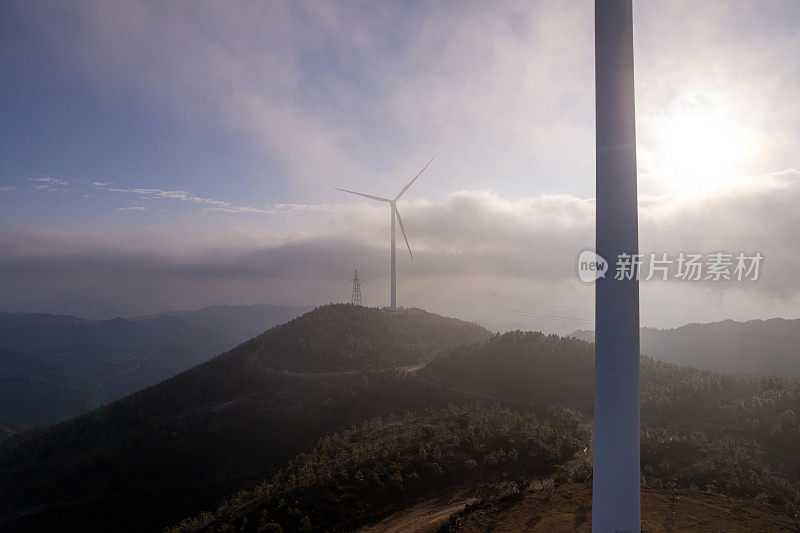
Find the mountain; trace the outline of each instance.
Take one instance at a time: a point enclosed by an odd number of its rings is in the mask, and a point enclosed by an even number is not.
[[[0,419],[22,426],[45,425],[70,417],[162,379],[205,360],[226,347],[218,335],[202,327],[171,316],[132,321],[119,318],[102,321],[84,320],[69,316],[42,315],[22,313],[0,313],[0,382],[3,386],[0,398]]]
[[[521,413],[501,406],[453,405],[443,408],[408,413],[385,420],[381,418],[369,419],[356,427],[325,437],[309,452],[298,455],[278,475],[249,491],[242,492],[224,504],[213,514],[207,513],[185,521],[172,531],[273,531],[278,530],[303,531],[305,525],[321,531],[349,531],[384,517],[388,509],[401,509],[411,502],[473,485],[513,481],[523,487],[524,480],[551,475],[589,443],[590,434],[575,411],[559,410],[542,420],[532,413]]]
[[[168,315],[177,317],[192,323],[217,332],[224,336],[232,347],[263,332],[274,325],[281,324],[312,310],[315,306],[307,306],[289,307],[264,304],[241,306],[216,305],[193,311],[176,311],[160,313],[146,318]]]
[[[213,510],[184,520],[171,531],[346,531],[373,524],[375,531],[420,529],[429,517],[443,514],[439,531],[486,531],[502,520],[509,531],[539,527],[538,531],[585,529],[591,524],[586,487],[591,480],[590,427],[594,347],[587,342],[534,332],[512,332],[467,346],[456,347],[421,369],[413,379],[435,388],[460,394],[472,403],[382,417],[325,437],[309,450],[296,456],[277,474],[251,489],[239,492]],[[642,464],[645,519],[657,529],[679,523],[703,528],[695,513],[701,512],[719,530],[742,529],[765,531],[791,525],[798,501],[797,410],[800,406],[800,381],[716,374],[642,358]],[[486,409],[475,401],[506,404]],[[678,493],[683,505],[668,504]],[[703,509],[711,504],[715,510],[710,514]],[[570,405],[580,412],[552,404]],[[511,508],[523,516],[510,517]]]
[[[85,320],[71,316],[24,313],[0,313],[0,420],[22,427],[45,425],[60,421],[123,396],[131,392],[156,383],[185,369],[190,368],[276,324],[291,319],[307,308],[285,308],[274,306],[253,306],[241,307],[215,306],[207,309],[173,314],[164,314],[138,319]]]
[[[542,406],[553,405],[563,405],[580,410],[590,416],[593,403],[594,360],[593,345],[583,341],[535,332],[524,332],[517,331],[493,336],[488,341],[458,348],[434,360],[418,372],[420,377],[436,383],[489,395],[513,399]]]
[[[730,320],[704,324],[691,323],[678,328],[665,330],[646,328],[641,329],[641,352],[661,360],[682,365],[689,365],[704,369],[730,373],[743,373],[800,378],[800,319],[772,319],[741,322]],[[589,341],[594,341],[594,332],[590,330],[580,330],[573,333],[573,337]]]
[[[644,482],[659,486],[674,480],[681,487],[710,487],[724,494],[747,499],[762,497],[784,508],[790,504],[800,511],[797,487],[800,480],[800,415],[800,380],[724,374],[666,363],[642,356],[640,371],[641,381],[642,467]],[[475,391],[485,398],[502,397],[519,404],[543,407],[555,403],[578,410],[588,417],[592,416],[593,362],[593,345],[585,341],[534,332],[511,332],[475,345],[457,348],[429,364],[419,372],[421,378],[449,389]]]
[[[417,310],[366,309],[347,305],[324,306],[268,331],[207,362],[121,400],[51,428],[21,432],[0,443],[0,529],[34,531],[65,530],[155,531],[170,526],[187,531],[340,531],[399,519],[402,531],[422,516],[439,516],[450,531],[482,514],[483,505],[505,505],[534,498],[544,503],[557,500],[553,491],[591,481],[593,345],[576,339],[519,331],[493,336],[478,326]],[[642,358],[642,488],[662,499],[683,490],[696,510],[706,503],[724,506],[716,516],[720,530],[733,530],[743,509],[770,510],[748,518],[748,524],[780,515],[793,519],[800,502],[800,380],[723,374]],[[447,516],[468,504],[477,514]],[[683,511],[666,510],[663,516],[678,519]]]
[[[323,436],[375,415],[441,406],[459,399],[451,393],[434,389],[393,370],[370,374],[357,371],[417,363],[464,343],[488,337],[489,333],[476,325],[414,309],[393,311],[342,305],[322,306],[284,325],[276,327],[211,360],[150,388],[51,428],[24,432],[0,443],[0,527],[46,530],[70,525],[74,529],[156,530],[210,507],[235,490],[253,485],[276,472],[293,455],[307,449]],[[286,374],[284,366],[325,372]],[[330,373],[331,367],[348,369]]]
[[[321,307],[314,313],[307,314],[272,329],[259,337],[259,352],[253,356],[269,368],[299,372],[335,372],[404,366],[425,362],[452,347],[469,344],[488,337],[490,332],[476,324],[434,314],[419,309],[377,310],[365,307],[336,304]]]

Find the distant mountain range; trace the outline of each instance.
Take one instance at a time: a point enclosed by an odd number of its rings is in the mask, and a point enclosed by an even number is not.
[[[255,305],[238,307],[218,305],[195,311],[173,312],[133,319],[87,320],[72,316],[28,313],[0,313],[0,427],[25,427],[55,423],[153,384],[200,363],[274,326],[307,312],[311,307],[285,307],[269,305]],[[3,429],[0,439],[12,431]]]
[[[0,531],[161,531],[173,524],[176,532],[350,531],[437,501],[461,498],[455,509],[481,512],[479,505],[530,502],[536,495],[556,498],[569,483],[590,483],[594,346],[578,339],[516,331],[496,336],[477,325],[415,309],[389,310],[340,304],[323,306],[265,332],[216,357],[155,385],[65,422],[46,428],[23,431],[0,442]],[[669,521],[689,513],[675,503],[677,490],[698,489],[715,498],[728,520],[718,530],[787,530],[794,516],[800,468],[800,380],[728,375],[641,358],[642,481],[645,489],[656,492]],[[737,522],[750,506],[786,514],[785,519],[752,517],[750,528]],[[442,531],[469,531],[456,515]],[[585,528],[588,508],[568,521]],[[418,524],[406,521],[397,531],[413,530]],[[528,519],[514,531],[536,524]]]
[[[800,378],[800,319],[771,319],[740,322],[731,320],[702,324],[692,323],[673,329],[662,329],[642,328],[641,333],[641,352],[662,361],[727,373],[741,373]],[[594,342],[594,330],[578,330],[570,335],[575,338]]]
[[[258,335],[275,325],[283,323],[306,313],[316,306],[300,306],[292,307],[262,304],[242,306],[215,305],[198,310],[188,311],[173,311],[132,319],[137,320],[167,316],[173,316],[214,331],[225,337],[228,343],[235,345]]]

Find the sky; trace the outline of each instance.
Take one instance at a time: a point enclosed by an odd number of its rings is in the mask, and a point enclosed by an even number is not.
[[[64,313],[93,318],[136,315],[222,303],[303,305],[349,300],[353,268],[359,268],[365,305],[388,305],[388,206],[333,190],[337,187],[392,197],[432,158],[436,159],[398,204],[415,258],[398,247],[398,302],[501,327],[530,327],[563,333],[593,327],[593,286],[577,279],[577,256],[594,245],[594,108],[593,3],[588,1],[454,2],[9,2],[0,5],[0,310]],[[796,95],[800,79],[800,3],[653,1],[634,2],[634,29],[641,252],[762,254],[758,281],[653,280],[641,282],[642,324],[672,328],[684,323],[800,316],[800,208],[800,102]]]

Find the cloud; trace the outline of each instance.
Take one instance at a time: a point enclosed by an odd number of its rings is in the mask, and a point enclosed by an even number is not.
[[[452,190],[489,188],[506,197],[561,193],[587,198],[593,195],[594,115],[592,21],[592,2],[545,2],[476,2],[419,4],[411,11],[401,4],[354,4],[218,3],[199,9],[193,4],[153,5],[133,2],[120,6],[97,1],[63,4],[51,10],[30,9],[26,22],[52,49],[67,51],[60,59],[82,73],[98,90],[116,95],[143,94],[150,104],[192,124],[225,131],[265,154],[272,168],[270,178],[303,201],[322,204],[333,184],[387,195],[436,153],[435,178],[426,181],[426,194],[439,199]],[[636,7],[636,70],[641,192],[661,194],[672,177],[660,175],[656,167],[662,121],[682,102],[695,98],[737,110],[737,122],[757,139],[745,169],[753,176],[795,166],[800,108],[793,96],[800,70],[786,55],[798,46],[798,35],[787,21],[796,19],[796,5],[776,2],[767,10],[745,4],[709,0],[700,4],[688,1],[640,3]],[[222,206],[233,213],[267,208]],[[64,20],[75,21],[69,32],[59,31]]]
[[[700,3],[687,0],[665,2],[643,2],[634,4],[636,58],[637,130],[641,170],[649,174],[659,174],[657,152],[664,119],[676,112],[692,113],[692,104],[699,103],[708,110],[730,116],[735,133],[744,135],[749,142],[734,156],[742,159],[739,171],[746,175],[758,175],[798,165],[796,153],[800,120],[800,105],[794,95],[800,75],[800,65],[788,59],[800,42],[795,26],[788,21],[796,20],[800,10],[796,2],[772,2],[767,10],[758,4],[711,0]],[[658,180],[645,180],[647,189],[663,189],[672,177],[657,176]]]
[[[213,211],[233,213],[251,213],[275,215],[286,214],[313,213],[325,212],[330,211],[340,206],[324,203],[326,204],[275,204],[265,209],[254,208],[250,207],[229,205],[205,208],[205,211]]]
[[[68,182],[64,180],[45,176],[41,176],[43,177],[32,178],[28,179],[33,182],[43,183],[51,185],[60,185],[64,186],[68,185]]]
[[[221,302],[238,303],[265,301],[294,304],[346,299],[348,279],[356,265],[362,275],[368,304],[384,304],[388,266],[388,208],[360,202],[324,211],[319,228],[303,233],[289,232],[265,240],[259,228],[222,228],[202,234],[197,230],[132,230],[127,234],[77,234],[61,232],[5,231],[0,237],[5,254],[0,260],[0,307],[31,309],[47,294],[49,304],[102,308],[118,306],[117,310],[157,311],[160,306],[189,307]],[[489,191],[459,191],[436,203],[422,199],[398,204],[415,257],[412,261],[399,242],[398,265],[402,302],[485,319],[496,313],[490,307],[519,309],[534,313],[573,317],[573,322],[591,320],[592,286],[578,282],[575,262],[580,251],[594,245],[594,201],[565,194],[511,200]],[[764,260],[760,281],[747,283],[642,282],[642,310],[646,325],[675,325],[684,321],[791,314],[800,300],[800,278],[796,274],[796,259],[800,254],[795,228],[800,227],[800,171],[790,170],[760,178],[709,197],[649,197],[640,199],[641,251],[676,253],[680,251],[762,253]]]
[[[167,190],[155,188],[128,188],[110,187],[108,183],[100,182],[94,182],[93,186],[99,189],[111,192],[129,194],[134,195],[144,200],[169,200],[192,204],[196,204],[209,207],[204,208],[209,211],[222,211],[232,213],[251,213],[270,214],[269,210],[250,207],[233,205],[231,202],[198,196],[183,190]],[[144,208],[140,208],[136,210],[147,210]]]
[[[102,1],[63,5],[45,12],[31,9],[26,22],[56,50],[75,51],[61,57],[102,90],[116,94],[135,92],[189,120],[223,129],[266,154],[276,168],[279,179],[297,193],[321,201],[320,186],[339,176],[353,187],[377,184],[417,170],[431,155],[440,154],[437,165],[448,181],[436,184],[440,194],[459,186],[476,189],[493,173],[511,176],[505,186],[520,191],[512,179],[524,177],[541,190],[556,190],[548,182],[556,177],[566,193],[589,188],[581,179],[592,172],[592,149],[577,152],[567,144],[583,138],[592,147],[591,4],[548,2],[507,2],[500,6],[471,1],[457,7],[450,4],[425,4],[412,11],[401,4],[212,4],[200,10],[190,4],[152,5],[132,2],[112,8]],[[56,31],[65,19],[76,21],[70,32]]]
[[[144,199],[156,199],[177,200],[183,202],[221,206],[228,206],[229,202],[200,197],[183,190],[167,190],[151,188],[123,188],[107,187],[106,190],[113,192],[133,194]],[[101,185],[97,187],[103,188]]]
[[[244,216],[224,227],[186,228],[160,232],[146,227],[120,235],[22,233],[3,236],[2,280],[0,304],[22,309],[33,302],[81,302],[87,310],[108,301],[120,306],[190,305],[257,298],[298,303],[318,301],[348,293],[347,281],[354,262],[362,267],[368,301],[385,302],[388,217],[387,208],[362,202],[342,207],[328,203],[333,185],[385,195],[397,190],[435,153],[437,160],[410,196],[424,194],[433,200],[401,201],[400,208],[416,259],[399,254],[402,302],[444,298],[486,306],[548,310],[552,314],[591,313],[591,288],[574,282],[574,260],[579,250],[593,245],[593,62],[591,2],[426,3],[410,10],[403,4],[298,3],[194,4],[109,3],[92,1],[42,8],[20,7],[22,22],[44,49],[62,51],[59,60],[110,101],[134,99],[163,116],[227,133],[266,154],[275,188],[288,191],[272,205],[248,205],[251,199],[217,199],[228,192],[194,193],[200,186],[187,184],[175,189],[131,187],[99,181],[93,186],[146,205],[171,202],[211,213],[311,215],[260,224],[270,217]],[[640,225],[642,251],[761,251],[765,257],[763,279],[750,285],[643,283],[643,314],[663,320],[793,313],[797,303],[797,171],[771,172],[795,167],[800,108],[794,95],[800,68],[787,54],[798,47],[795,3],[773,3],[768,7],[710,0],[703,2],[636,3],[636,70],[641,198]],[[671,180],[654,169],[660,122],[677,106],[698,97],[732,110],[758,141],[745,173],[759,176],[701,198],[662,194]],[[44,190],[64,184],[32,181]]]
[[[252,214],[265,214],[272,215],[323,212],[330,211],[338,206],[332,204],[289,204],[281,203],[263,208],[258,208],[247,206],[236,205],[228,201],[202,197],[183,190],[169,190],[154,188],[128,188],[110,187],[108,182],[93,182],[93,186],[98,189],[115,193],[122,193],[134,195],[144,200],[165,200],[200,205],[204,211],[213,212]],[[148,210],[142,206],[134,208],[122,208],[117,210]]]
[[[175,190],[155,188],[132,187],[128,188],[112,186],[112,182],[95,181],[90,184],[94,190],[109,193],[131,195],[145,201],[162,201],[182,203],[196,206],[206,212],[214,212],[238,214],[285,215],[317,213],[325,213],[342,207],[338,204],[325,203],[315,204],[287,203],[278,203],[259,208],[250,206],[238,205],[229,201],[200,196],[185,190]],[[34,190],[50,191],[62,190],[62,186],[70,185],[67,181],[48,177],[30,178]],[[89,180],[79,179],[74,181],[76,186],[74,192],[84,198],[90,198],[94,196],[82,192],[81,186]],[[150,208],[143,206],[118,207],[116,211],[149,211]],[[0,186],[0,193],[9,192],[15,190],[17,186]]]
[[[251,213],[266,214],[270,212],[263,209],[243,206],[234,206],[229,205],[225,206],[222,206],[205,208],[205,211],[212,211],[231,213]]]
[[[339,204],[332,204],[328,203],[316,204],[274,204],[271,209],[277,213],[299,213],[322,212],[332,211],[332,210],[343,207]]]
[[[31,186],[34,190],[50,192],[60,190],[69,185],[67,181],[60,179],[44,176],[35,178],[29,178],[29,181],[34,183]]]

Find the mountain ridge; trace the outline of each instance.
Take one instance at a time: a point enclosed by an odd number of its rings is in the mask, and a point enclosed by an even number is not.
[[[160,381],[206,360],[253,336],[244,336],[258,329],[258,333],[301,312],[306,308],[283,308],[279,306],[254,306],[243,308],[221,306],[185,312],[187,318],[166,313],[132,319],[118,317],[102,320],[92,320],[66,315],[0,312],[0,420],[21,427],[45,425],[61,421]],[[216,317],[220,327],[210,327],[209,320]],[[202,313],[212,314],[211,319]]]
[[[162,528],[213,505],[218,499],[271,475],[288,459],[328,433],[369,416],[446,404],[454,395],[416,382],[393,370],[381,371],[374,364],[384,361],[393,365],[395,360],[360,358],[354,361],[365,362],[364,373],[318,377],[293,376],[273,371],[265,372],[264,341],[302,344],[290,328],[257,336],[220,355],[164,381],[78,417],[49,428],[23,432],[0,443],[0,521],[35,530],[66,522],[90,529],[125,520],[131,530]],[[342,352],[350,363],[350,337],[339,335],[341,312],[379,317],[378,322],[396,321],[389,340],[400,350],[398,360],[406,361],[426,354],[419,342],[427,337],[407,334],[421,316],[432,323],[427,332],[442,332],[441,339],[429,339],[430,355],[460,343],[459,330],[488,337],[489,333],[476,325],[416,310],[369,309],[339,304],[314,309],[301,322],[315,338],[339,339],[343,344],[328,346],[328,353]],[[369,348],[385,342],[383,332],[368,330],[377,340],[360,343],[361,354],[369,354]],[[68,508],[57,507],[54,502],[76,502]]]
[[[542,440],[529,432],[536,421],[558,430],[558,413],[568,413],[574,429],[591,428],[593,345],[585,341],[534,332],[490,333],[475,325],[418,310],[387,310],[339,304],[320,307],[167,380],[54,427],[23,432],[0,443],[0,528],[42,531],[54,529],[140,531],[162,529],[189,517],[187,530],[230,524],[247,531],[288,529],[325,530],[340,524],[355,524],[362,509],[375,521],[453,484],[492,497],[509,488],[522,493],[532,480],[509,476],[520,465],[526,465],[528,475],[551,472],[553,480],[585,482],[591,477],[591,460],[577,440]],[[785,513],[796,512],[800,438],[800,380],[722,374],[642,358],[642,482],[645,487],[698,488]],[[396,368],[409,360],[424,362],[432,358],[422,369],[408,372]],[[454,409],[468,416],[436,415]],[[421,319],[427,323],[423,331],[413,328]],[[576,452],[574,468],[564,466]],[[495,424],[483,424],[500,412]]]
[[[784,377],[800,378],[800,352],[797,348],[800,343],[800,319],[773,318],[764,320],[756,319],[742,322],[729,320],[707,323],[691,323],[675,328],[666,329],[642,328],[640,334],[641,352],[663,361],[721,372],[779,376]],[[569,336],[592,342],[595,334],[592,330],[576,330]]]

